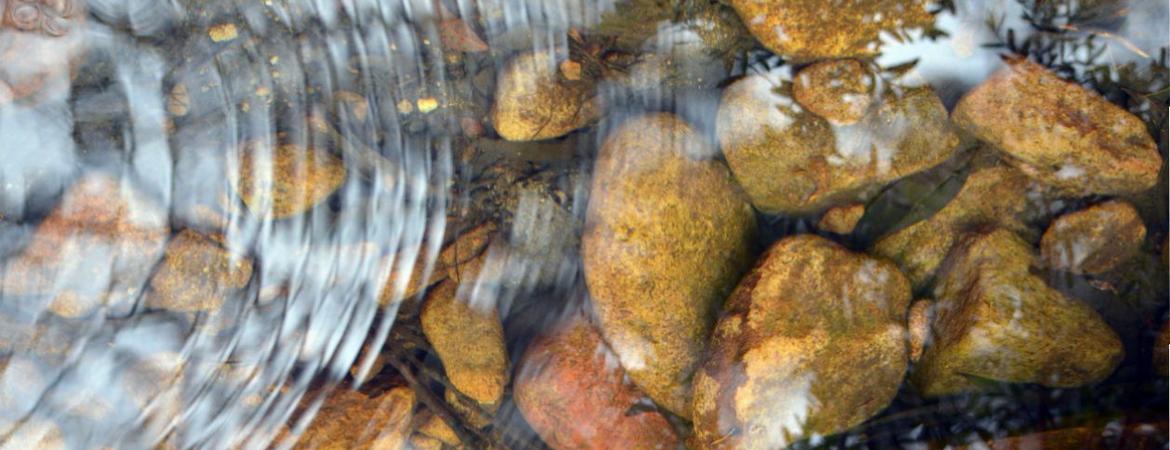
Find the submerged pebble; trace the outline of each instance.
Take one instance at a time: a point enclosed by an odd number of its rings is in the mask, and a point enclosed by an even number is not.
[[[930,88],[906,88],[899,92],[887,91],[874,101],[878,103],[853,125],[836,125],[802,107],[793,98],[792,88],[786,68],[763,74],[754,74],[735,82],[725,90],[716,116],[716,136],[731,169],[756,208],[767,214],[812,214],[833,206],[864,200],[884,184],[940,164],[952,155],[960,138],[951,128],[943,104]]]
[[[1137,117],[1082,86],[1063,80],[1050,70],[1027,60],[1008,60],[1006,66],[963,97],[952,113],[955,123],[982,140],[992,144],[1009,156],[1008,160],[1028,176],[1066,192],[1079,195],[1098,194],[1108,195],[1134,193],[1150,189],[1157,181],[1162,159],[1144,123]]]
[[[772,246],[732,294],[714,331],[709,352],[695,378],[693,415],[696,444],[702,449],[783,448],[801,439],[838,433],[859,424],[885,408],[897,393],[907,366],[906,313],[911,299],[909,282],[892,263],[846,250],[838,244],[812,234],[787,237]]]
[[[1007,229],[965,235],[957,245],[936,289],[936,317],[932,326],[934,344],[926,348],[910,379],[924,396],[939,396],[989,388],[987,382],[1034,383],[1052,387],[1076,387],[1096,383],[1111,374],[1125,353],[1117,335],[1091,307],[1047,286],[1043,280],[1029,272],[1034,260],[1031,246]]]
[[[1099,274],[1110,271],[1129,259],[1139,251],[1146,235],[1146,229],[1136,209],[1128,203],[1120,201],[1110,201],[1058,217],[1046,230],[1041,241],[1041,256],[1048,267],[1083,274]]]
[[[634,382],[665,409],[684,417],[689,415],[690,378],[704,351],[719,306],[751,261],[756,224],[753,213],[723,164],[714,158],[714,151],[687,123],[670,114],[651,114],[626,121],[606,138],[597,159],[582,245],[585,278],[603,334]]]
[[[578,316],[556,327],[535,340],[521,359],[514,394],[517,407],[528,422],[547,444],[554,449],[671,449],[677,447],[679,440],[665,417],[651,408],[636,409],[644,396],[626,377],[615,356],[606,346],[597,330],[583,317]]]

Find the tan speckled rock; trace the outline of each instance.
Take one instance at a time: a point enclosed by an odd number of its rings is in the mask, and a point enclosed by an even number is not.
[[[599,117],[599,108],[595,99],[592,84],[583,81],[573,82],[559,79],[556,59],[551,52],[525,52],[509,61],[501,74],[497,85],[494,105],[490,113],[491,122],[501,137],[513,141],[532,141],[559,137],[584,126]]]
[[[1111,201],[1061,216],[1054,221],[1045,232],[1041,241],[1041,256],[1048,267],[1076,273],[1099,274],[1112,270],[1138,252],[1146,236],[1146,229],[1135,208],[1127,202]]]
[[[911,362],[917,362],[920,358],[925,348],[930,342],[930,328],[933,322],[933,309],[934,305],[932,301],[923,299],[924,300],[917,300],[911,305],[908,316],[908,342]]]
[[[400,252],[393,260],[394,267],[379,297],[379,301],[383,306],[392,303],[395,298],[411,298],[428,287],[432,286],[447,278],[448,272],[457,266],[469,262],[481,254],[487,246],[490,239],[496,232],[496,223],[486,222],[464,231],[441,249],[426,280],[422,280],[426,264],[425,249],[420,249],[412,264],[405,264],[406,252]],[[396,294],[395,286],[399,277],[404,276],[406,270],[410,270],[409,279],[404,290],[400,295]]]
[[[839,234],[848,234],[852,233],[858,223],[865,213],[865,205],[860,203],[831,208],[825,213],[817,224],[817,228]]]
[[[39,226],[26,247],[3,267],[0,291],[9,296],[35,296],[49,299],[49,311],[65,317],[86,316],[102,305],[119,306],[128,303],[140,294],[156,261],[161,257],[169,231],[166,211],[150,198],[137,190],[128,182],[103,173],[88,173],[65,193],[60,203]]]
[[[430,413],[429,410],[425,410],[415,416],[415,430],[416,434],[421,434],[436,440],[443,444],[454,446],[459,446],[461,441],[455,432],[442,418],[435,414]]]
[[[1121,361],[1124,351],[1117,335],[1092,308],[1047,286],[1043,280],[1028,272],[1033,261],[1032,247],[1007,229],[998,229],[988,232],[965,235],[953,251],[936,289],[936,317],[933,327],[933,344],[925,350],[910,379],[924,396],[940,396],[980,389],[979,379],[1017,383],[1035,383],[1052,387],[1073,387],[1094,383],[1107,377]]]
[[[515,403],[527,421],[552,449],[675,449],[679,439],[670,424],[661,413],[651,410],[631,411],[645,396],[624,378],[624,373],[592,324],[579,316],[535,340],[523,357],[514,390]]]
[[[952,115],[956,124],[1011,156],[1009,160],[1029,176],[1072,194],[1119,194],[1145,191],[1156,184],[1162,161],[1144,123],[1137,117],[1085,88],[1063,80],[1046,68],[1025,60],[1015,60],[959,100]]]
[[[407,444],[415,401],[414,391],[407,387],[394,387],[374,397],[347,389],[340,389],[330,394],[296,445],[296,449],[331,450],[404,450]]]
[[[1027,224],[1021,219],[1028,206],[1027,195],[1030,189],[1030,180],[1020,172],[1010,167],[991,167],[978,169],[969,175],[960,191],[945,207],[928,218],[881,238],[875,245],[871,252],[895,261],[917,289],[928,285],[937,270],[962,232],[969,228],[983,224],[992,224],[1019,232],[1025,229]]]
[[[879,33],[897,33],[902,28],[920,28],[932,25],[934,18],[926,11],[927,0],[848,0],[827,4],[820,0],[729,0],[731,5],[751,32],[764,46],[789,60],[804,61],[833,58],[858,57],[869,57],[877,55],[880,49]]]
[[[582,245],[585,278],[603,334],[633,381],[661,406],[681,416],[689,416],[690,378],[702,355],[720,304],[752,260],[756,222],[754,215],[726,169],[715,157],[703,138],[682,120],[670,114],[652,114],[628,120],[607,137],[597,158]]]
[[[907,365],[906,314],[911,298],[909,283],[893,264],[849,251],[832,241],[813,235],[799,235],[782,239],[770,248],[732,294],[713,334],[710,350],[694,380],[694,442],[702,449],[780,449],[802,438],[834,434],[859,424],[889,405],[900,385]]]
[[[252,143],[241,150],[238,165],[238,172],[228,171],[234,188],[248,208],[255,214],[280,219],[303,213],[321,202],[341,186],[346,176],[346,169],[341,160],[328,152],[317,149],[307,149],[293,144],[283,144],[270,149],[258,143]]]
[[[871,191],[889,182],[940,164],[952,155],[960,139],[949,124],[943,104],[929,88],[904,88],[899,96],[890,91],[856,124],[845,126],[834,125],[794,103],[788,84],[781,86],[788,78],[786,67],[768,73],[751,75],[734,83],[725,90],[716,118],[716,135],[731,169],[757,209],[770,214],[812,214],[832,206],[865,200]]]
[[[231,292],[245,287],[252,274],[252,259],[228,251],[210,238],[188,229],[181,232],[168,243],[162,263],[150,281],[152,292],[147,298],[147,305],[151,307],[186,312],[215,310],[219,308]]]
[[[431,343],[443,364],[444,370],[452,384],[463,393],[484,405],[498,405],[508,381],[508,363],[502,326],[493,298],[491,304],[476,304],[475,299],[457,295],[458,284],[451,280],[445,280],[429,291],[419,317],[427,340]]]
[[[847,125],[855,123],[862,119],[874,101],[875,77],[868,71],[863,63],[850,59],[820,61],[799,71],[792,88],[793,97],[800,105],[835,125]]]

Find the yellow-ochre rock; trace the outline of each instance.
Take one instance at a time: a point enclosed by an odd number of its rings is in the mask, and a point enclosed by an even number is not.
[[[977,169],[969,175],[959,192],[947,205],[930,217],[881,238],[872,249],[872,253],[894,260],[912,282],[916,290],[927,286],[961,234],[969,228],[990,223],[1010,230],[1021,232],[1027,228],[1023,218],[1028,206],[1028,196],[1032,182],[1015,168],[999,166]]]
[[[1146,235],[1146,229],[1136,209],[1128,203],[1121,201],[1110,201],[1058,217],[1046,230],[1041,240],[1041,255],[1047,267],[1081,274],[1099,274],[1110,271],[1130,258],[1139,251]]]
[[[889,89],[879,94],[864,116],[850,125],[836,125],[794,101],[788,68],[781,67],[766,73],[754,74],[735,82],[725,90],[716,116],[716,136],[730,168],[756,208],[767,214],[813,214],[834,206],[867,200],[874,191],[887,183],[942,163],[950,157],[959,143],[959,135],[952,130],[943,104],[929,87]]]
[[[1029,176],[1069,194],[1082,195],[1095,194],[1112,195],[1146,191],[1156,184],[1162,161],[1155,144],[1142,120],[1084,87],[1063,80],[1049,70],[1029,60],[1009,60],[1005,67],[964,96],[951,113],[955,123],[980,139],[993,145],[1009,156],[1008,160]]]
[[[457,294],[473,292],[473,289],[461,289],[459,282],[449,279],[441,282],[428,292],[420,314],[420,321],[424,333],[442,362],[447,377],[458,390],[483,405],[494,408],[501,401],[508,379],[508,362],[502,324],[493,298],[484,304],[477,304],[476,298]],[[470,281],[463,286],[469,286],[475,282]]]
[[[589,82],[561,80],[557,66],[557,56],[548,51],[522,53],[508,62],[500,75],[496,90],[495,102],[490,113],[491,121],[500,137],[512,141],[532,141],[559,137],[584,126],[599,117],[599,108],[594,96],[593,87]]]
[[[339,158],[323,150],[290,144],[281,144],[272,148],[256,143],[251,143],[241,150],[238,162],[238,172],[230,172],[234,188],[245,204],[256,215],[281,219],[301,214],[324,200],[341,186],[346,176],[346,169]]]
[[[693,411],[694,441],[701,449],[781,449],[801,439],[838,433],[861,423],[886,407],[897,392],[907,366],[906,315],[911,298],[909,282],[892,263],[849,251],[826,238],[806,234],[785,238],[773,245],[731,295],[713,334],[709,352],[695,377]]]
[[[733,7],[752,34],[768,49],[792,61],[807,61],[832,58],[869,57],[877,55],[880,49],[880,33],[896,34],[911,28],[923,28],[933,24],[934,18],[926,9],[928,2],[924,0],[846,0],[827,3],[822,0],[729,0],[729,4]]]
[[[756,222],[753,212],[726,169],[700,134],[679,118],[669,114],[651,114],[627,120],[607,137],[597,158],[582,245],[585,278],[603,334],[632,379],[656,403],[681,416],[689,416],[690,380],[706,345],[719,306],[752,260]]]
[[[933,343],[925,350],[910,379],[924,396],[940,396],[981,389],[984,380],[1015,383],[1035,383],[1052,387],[1075,387],[1097,382],[1108,376],[1121,361],[1124,351],[1117,335],[1092,308],[1047,286],[1044,280],[1030,273],[1033,262],[1032,247],[1006,228],[965,234],[952,251],[935,290],[937,315],[932,326]]]

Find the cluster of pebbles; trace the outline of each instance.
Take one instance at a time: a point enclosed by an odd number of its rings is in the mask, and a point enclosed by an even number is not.
[[[413,313],[450,386],[444,399],[467,423],[455,424],[402,383],[359,392],[341,388],[328,394],[309,428],[296,431],[304,448],[464,449],[457,427],[488,427],[509,400],[546,445],[556,449],[629,448],[763,449],[841,433],[877,415],[907,386],[926,398],[980,392],[990,381],[1067,388],[1092,385],[1109,377],[1127,353],[1118,334],[1091,306],[1049,285],[1040,269],[1086,278],[1118,270],[1150,246],[1142,214],[1130,198],[1164,185],[1162,158],[1144,123],[1127,110],[1027,59],[1011,59],[949,110],[932,89],[884,72],[874,62],[881,32],[928,26],[933,20],[923,1],[859,0],[825,15],[818,1],[728,1],[753,37],[790,64],[751,72],[727,85],[713,117],[713,136],[668,111],[629,116],[600,139],[582,221],[540,186],[516,186],[538,198],[535,209],[514,212],[508,226],[527,219],[554,224],[555,236],[528,236],[493,219],[454,226],[431,261],[383,252],[372,243],[353,244],[328,255],[369,261],[383,275],[378,302]],[[67,321],[141,307],[189,317],[215,317],[256,278],[257,256],[231,244],[226,216],[248,214],[270,222],[303,217],[326,204],[352,176],[349,160],[316,145],[248,143],[227,166],[229,189],[196,214],[215,226],[174,225],[166,206],[113,173],[84,172],[16,251],[3,260],[0,292]],[[486,121],[503,141],[555,140],[590,126],[606,113],[596,80],[581,79],[580,64],[561,52],[536,50],[515,55],[502,66]],[[850,240],[874,198],[894,182],[942,166],[968,153],[975,156],[960,189],[940,210],[857,249]],[[560,284],[564,272],[545,267],[579,255],[586,291],[583,308],[544,328],[518,355],[510,352],[499,293],[522,284]],[[5,19],[38,39],[62,39],[71,17],[85,17],[72,3],[7,1]],[[0,73],[0,104],[51,90],[36,83],[68,76],[68,60],[36,73]],[[40,448],[65,448],[57,424],[38,418],[10,437]],[[764,217],[809,218],[815,229],[760,246]],[[45,329],[11,327],[2,338],[8,349],[46,346]],[[1049,218],[1037,213],[1038,205],[1059,201],[1085,206]],[[177,364],[155,361],[153,381],[175,374]],[[26,6],[45,16],[38,26],[25,24]],[[8,371],[29,370],[24,359],[4,360]],[[260,286],[261,300],[288,287]],[[537,280],[515,279],[518,265]],[[211,39],[234,39],[221,29]]]

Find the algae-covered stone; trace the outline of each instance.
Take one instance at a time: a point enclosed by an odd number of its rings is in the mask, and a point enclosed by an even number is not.
[[[850,59],[820,61],[799,71],[792,89],[794,99],[803,107],[836,125],[850,125],[862,119],[873,102],[876,80],[861,62]]]
[[[671,114],[652,114],[628,120],[605,139],[596,163],[582,246],[585,279],[604,335],[633,381],[659,404],[681,416],[689,416],[690,378],[702,354],[720,304],[749,265],[754,248],[755,217],[724,165],[714,159],[713,149],[689,125]]]
[[[598,117],[599,109],[594,96],[593,87],[589,82],[561,80],[558,74],[557,57],[550,51],[539,51],[520,54],[508,62],[503,70],[496,88],[495,102],[490,114],[491,121],[501,137],[511,141],[527,141],[548,139],[562,136],[584,126]]]
[[[859,203],[830,208],[821,218],[817,225],[819,229],[839,234],[848,234],[852,233],[858,223],[865,213],[865,205]]]
[[[1023,217],[1028,206],[1028,196],[1031,181],[1020,172],[1010,167],[989,167],[977,169],[968,176],[959,192],[945,207],[927,219],[913,224],[880,239],[875,245],[871,252],[895,261],[917,289],[927,285],[962,232],[973,227],[991,223],[1020,233],[1027,228]]]
[[[552,449],[674,449],[678,444],[678,438],[667,419],[656,410],[633,410],[639,402],[644,401],[644,395],[624,377],[623,369],[613,361],[614,357],[592,325],[582,317],[576,317],[535,340],[522,358],[514,390],[514,401],[526,420]]]
[[[695,442],[704,449],[769,449],[785,447],[799,439],[838,433],[859,424],[886,407],[900,387],[907,365],[906,314],[911,298],[909,283],[892,263],[851,252],[829,240],[812,235],[796,235],[775,243],[741,282],[730,298],[714,332],[709,353],[695,378],[693,412]]]
[[[502,325],[495,304],[476,304],[475,299],[457,295],[459,283],[451,280],[445,280],[429,291],[419,317],[424,333],[442,362],[447,377],[458,390],[483,405],[498,405],[508,379],[508,363]]]
[[[188,229],[181,232],[167,245],[162,263],[149,283],[153,291],[146,304],[152,307],[184,312],[217,310],[232,291],[243,288],[251,277],[252,265],[250,258],[230,252],[210,238]]]
[[[909,28],[924,28],[933,24],[934,18],[926,9],[928,2],[924,0],[849,0],[828,4],[819,0],[729,0],[730,4],[737,12],[749,30],[764,46],[789,60],[802,61],[833,58],[870,57],[877,55],[880,49],[880,34],[885,33],[899,35]]]
[[[462,443],[456,432],[439,416],[428,411],[430,410],[425,410],[420,413],[415,415],[415,423],[414,428],[416,435],[420,434],[436,440],[443,444],[454,446],[458,446]]]
[[[339,389],[331,394],[326,399],[310,425],[300,438],[295,448],[321,450],[400,450],[406,448],[415,404],[415,392],[407,387],[396,387],[372,397],[362,393],[346,389]]]
[[[1145,191],[1156,184],[1162,160],[1142,120],[1086,88],[1063,80],[1054,73],[1037,64],[1022,59],[1007,61],[1007,66],[963,97],[952,112],[955,123],[1010,156],[1010,161],[1029,176],[1071,194],[1121,194]]]
[[[953,251],[936,289],[936,319],[933,326],[933,344],[926,349],[911,378],[924,396],[939,396],[980,389],[983,380],[1017,383],[1035,383],[1052,387],[1074,387],[1094,383],[1107,377],[1122,360],[1123,349],[1117,335],[1092,308],[1047,286],[1043,280],[1029,272],[1033,259],[1031,246],[1007,229],[965,235]]]
[[[1068,271],[1073,273],[1100,274],[1111,270],[1127,260],[1138,252],[1146,236],[1146,229],[1135,208],[1127,202],[1111,201],[1061,216],[1052,223],[1043,235],[1041,242],[1041,256],[1048,267]]]
[[[128,180],[122,180],[104,173],[88,173],[65,193],[60,203],[39,226],[23,250],[8,261],[4,268],[0,292],[7,296],[32,296],[47,299],[49,310],[61,316],[76,317],[87,315],[102,305],[117,306],[127,305],[140,294],[156,261],[161,257],[169,231],[166,211],[147,195],[134,188]]]
[[[943,104],[929,87],[888,90],[859,122],[851,125],[835,125],[793,102],[787,69],[782,67],[768,73],[751,75],[734,83],[726,89],[717,112],[716,135],[731,169],[755,206],[763,212],[771,214],[811,214],[835,205],[864,200],[870,192],[886,183],[940,164],[951,156],[959,141],[958,135],[952,130]]]
[[[274,148],[253,142],[242,150],[238,162],[238,172],[229,172],[234,188],[248,208],[255,214],[279,219],[301,214],[318,204],[338,189],[346,178],[346,169],[341,160],[328,152],[313,148],[306,148],[291,144],[281,144]]]

